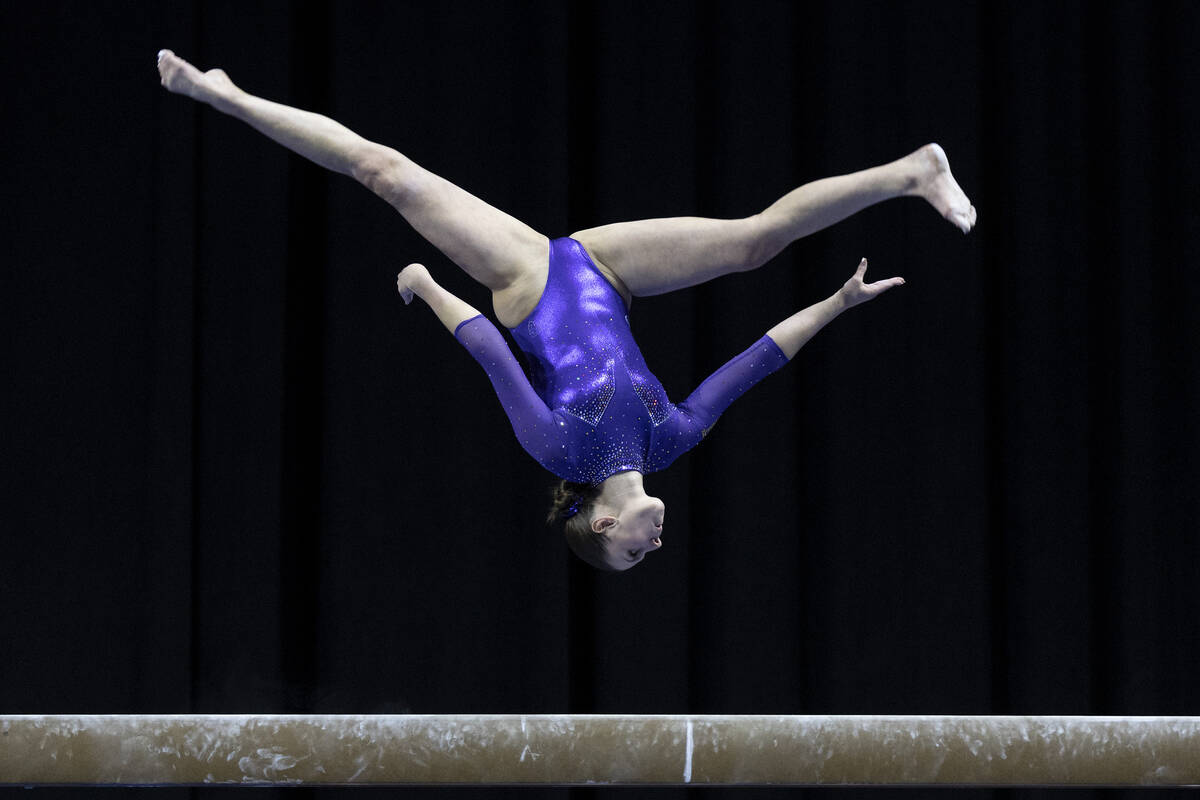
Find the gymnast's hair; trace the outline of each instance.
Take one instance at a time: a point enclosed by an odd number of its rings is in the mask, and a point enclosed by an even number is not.
[[[552,506],[547,518],[547,525],[561,524],[568,545],[574,554],[590,565],[602,571],[610,572],[614,571],[606,561],[606,535],[592,530],[590,522],[594,503],[600,492],[599,487],[588,484],[561,480],[557,485],[551,488]]]

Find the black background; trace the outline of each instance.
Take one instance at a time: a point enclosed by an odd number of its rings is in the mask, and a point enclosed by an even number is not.
[[[1011,3],[265,2],[83,3],[0,4],[0,75],[3,79],[3,454],[0,712],[439,712],[1200,714],[1198,341],[1200,162],[1197,152],[1200,3]],[[804,181],[874,165],[938,140],[979,212],[978,228],[965,238],[919,200],[890,201],[792,246],[762,270],[634,304],[631,320],[648,362],[675,399],[785,316],[835,290],[865,254],[876,278],[903,274],[909,285],[834,322],[785,369],[733,405],[703,445],[645,484],[668,503],[666,547],[624,576],[592,574],[541,524],[550,477],[520,449],[484,375],[424,307],[398,301],[394,273],[421,260],[452,290],[490,313],[487,295],[353,180],[324,173],[241,124],[160,88],[154,58],[164,46],[260,95],[324,113],[412,158],[551,236],[612,221],[672,215],[746,216]],[[449,796],[529,794],[482,789]]]

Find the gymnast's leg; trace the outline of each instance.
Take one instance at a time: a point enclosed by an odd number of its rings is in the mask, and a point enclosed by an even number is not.
[[[548,238],[427,170],[391,148],[368,141],[328,117],[279,104],[250,95],[237,87],[221,69],[202,72],[167,49],[160,53],[158,65],[163,85],[170,91],[186,95],[244,121],[268,137],[325,168],[355,178],[393,206],[427,240],[479,282],[491,289],[502,322],[506,322],[500,309],[513,305],[511,298],[540,292],[548,251]]]
[[[755,269],[771,259],[791,242],[829,226],[875,203],[903,196],[923,197],[945,218],[965,233],[975,225],[976,211],[954,179],[942,147],[932,143],[899,160],[863,171],[814,181],[792,191],[758,214],[734,221],[689,217],[656,219],[607,225],[573,234],[599,263],[617,276],[633,296],[655,295],[702,283],[725,274]]]

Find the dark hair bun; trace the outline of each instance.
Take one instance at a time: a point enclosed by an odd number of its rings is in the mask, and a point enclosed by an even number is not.
[[[577,513],[594,499],[596,493],[595,488],[587,484],[561,480],[557,485],[551,488],[552,505],[547,518],[547,524],[553,524],[558,521],[569,518]]]

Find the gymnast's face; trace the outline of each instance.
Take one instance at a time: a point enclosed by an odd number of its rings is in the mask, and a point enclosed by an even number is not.
[[[605,533],[607,538],[607,561],[614,570],[624,571],[640,563],[648,553],[662,548],[662,536],[666,505],[658,498],[644,495],[640,498],[627,500],[617,514],[597,516],[592,521],[593,530]]]

